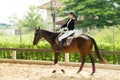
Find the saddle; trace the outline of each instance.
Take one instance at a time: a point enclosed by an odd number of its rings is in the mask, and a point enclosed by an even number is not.
[[[69,36],[62,40],[63,47],[64,46],[70,46],[74,38],[75,38],[74,33],[73,34]],[[55,40],[57,45],[59,45],[59,43],[58,38],[64,33],[60,33],[56,39],[57,40]]]

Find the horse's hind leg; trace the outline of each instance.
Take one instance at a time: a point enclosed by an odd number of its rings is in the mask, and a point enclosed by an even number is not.
[[[93,75],[95,72],[95,64],[94,59],[92,55],[92,48],[93,44],[91,44],[90,47],[87,52],[91,61],[92,65],[92,71],[91,75]]]
[[[89,54],[90,59],[92,64],[92,72],[91,74],[92,76],[95,72],[95,66],[94,59],[92,55],[93,54]]]
[[[82,54],[81,52],[81,62],[82,60],[79,70],[77,72],[78,74],[81,70],[82,71],[83,66],[85,62],[85,54]]]

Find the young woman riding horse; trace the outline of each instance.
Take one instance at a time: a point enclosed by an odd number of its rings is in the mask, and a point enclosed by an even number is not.
[[[92,71],[91,75],[93,75],[95,72],[95,66],[94,59],[92,53],[93,46],[94,46],[95,52],[99,60],[103,63],[107,63],[107,61],[103,58],[102,57],[99,52],[99,50],[95,40],[91,37],[87,35],[82,34],[80,35],[79,36],[74,38],[70,46],[62,46],[62,50],[60,50],[64,53],[76,52],[80,52],[81,58],[81,62],[82,60],[79,70],[76,72],[78,73],[82,70],[85,60],[86,55],[88,55],[92,63]],[[58,50],[59,46],[60,45],[57,45],[55,40],[60,33],[56,33],[40,29],[39,27],[37,30],[36,28],[33,44],[36,45],[38,43],[41,38],[43,38],[49,42],[51,46],[54,53],[54,63],[56,67],[60,67],[58,64],[58,57],[60,53],[61,52],[55,52]],[[61,70],[64,74],[66,72],[61,68]],[[57,72],[55,71],[57,70],[53,70],[53,73]]]
[[[74,13],[72,12],[71,11],[68,15],[69,20],[68,18],[67,22],[60,28],[66,28],[66,31],[58,38],[59,44],[58,52],[61,52],[62,50],[62,40],[73,34],[74,34],[75,30],[74,32],[74,26],[75,22],[74,17]]]

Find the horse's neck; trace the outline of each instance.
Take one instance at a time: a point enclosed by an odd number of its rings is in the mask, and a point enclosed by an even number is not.
[[[56,40],[50,36],[53,36],[52,32],[47,31],[43,30],[40,31],[42,31],[42,35],[44,39],[46,39],[52,46],[53,42],[54,41]]]

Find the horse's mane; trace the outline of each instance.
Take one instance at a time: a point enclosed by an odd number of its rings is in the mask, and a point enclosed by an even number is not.
[[[50,37],[52,41],[53,43],[57,37],[60,33],[56,32],[49,31],[45,30],[41,30],[43,31],[47,34],[46,35]]]

